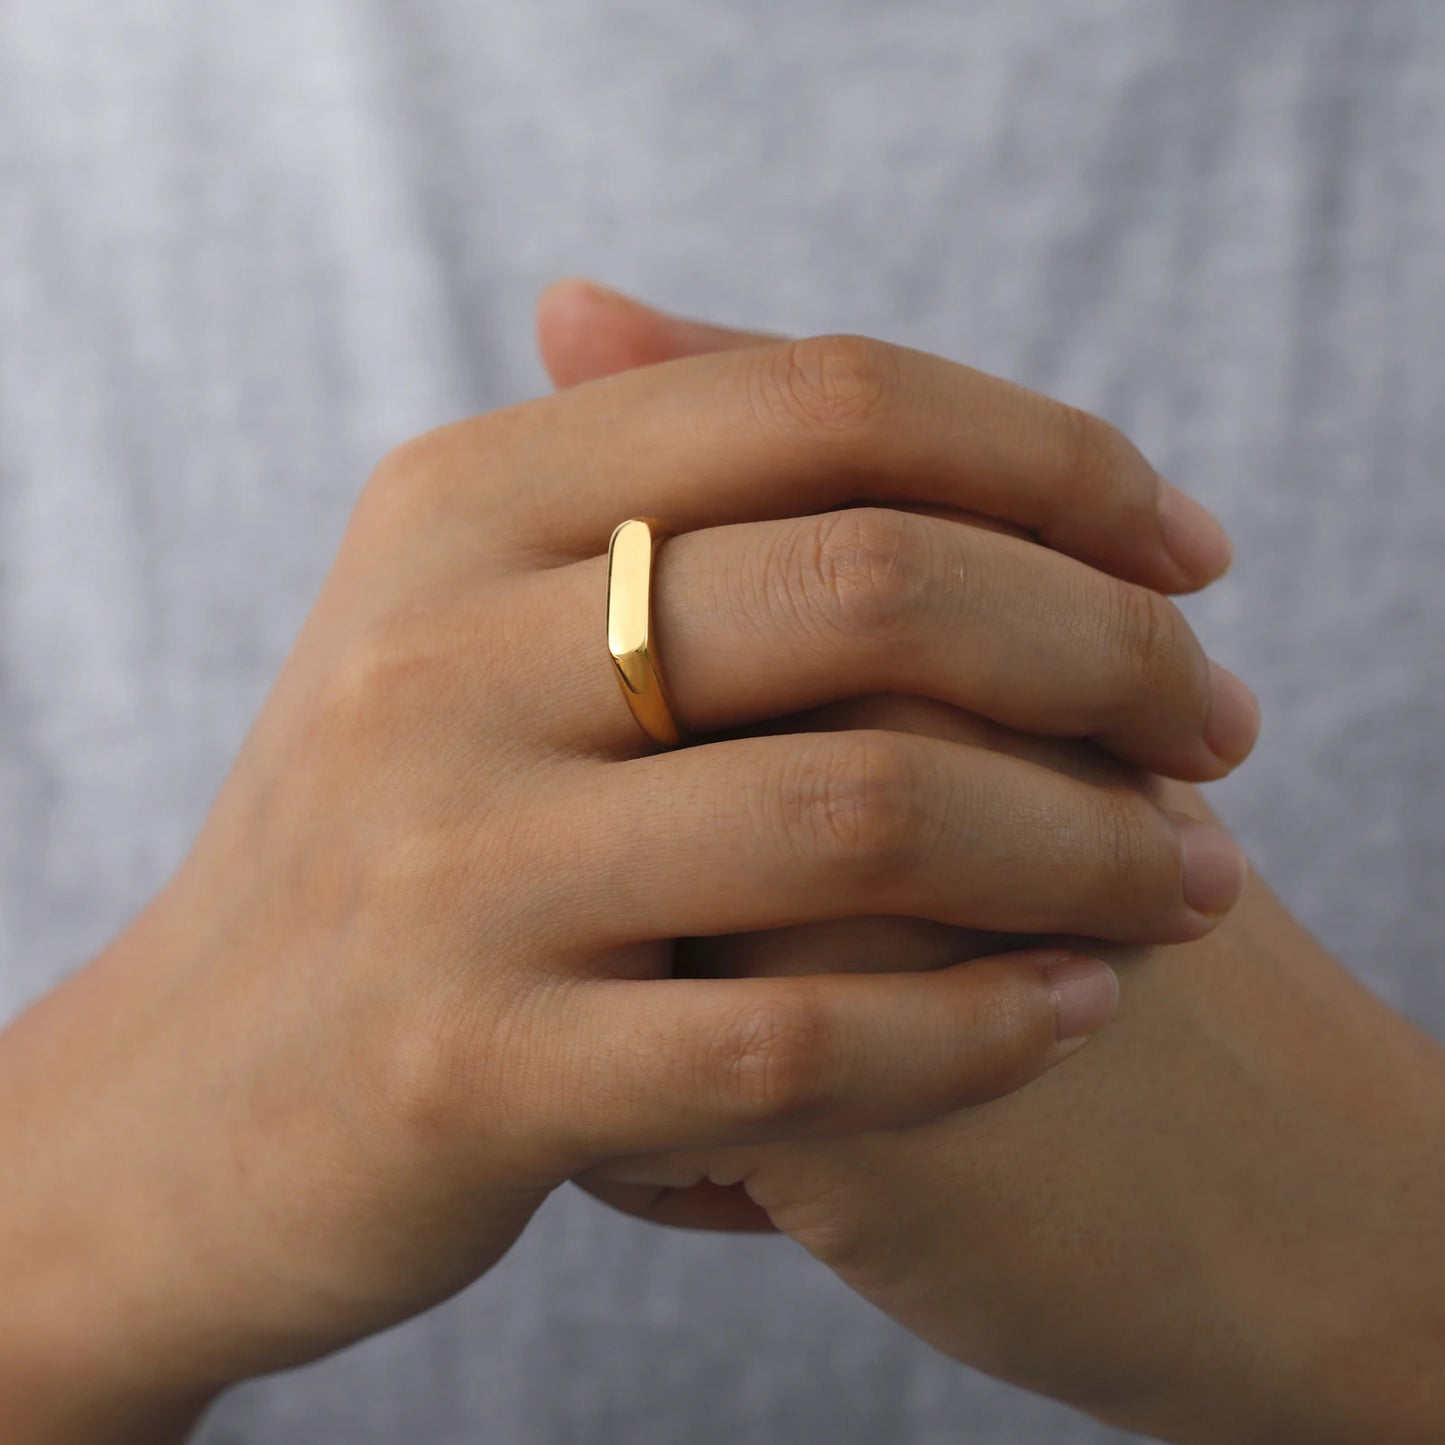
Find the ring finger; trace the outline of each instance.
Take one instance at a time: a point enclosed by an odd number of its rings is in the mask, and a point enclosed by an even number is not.
[[[884,508],[862,507],[798,518],[716,527],[671,538],[657,550],[652,604],[657,656],[682,730],[712,732],[867,693],[926,696],[1022,731],[1057,737],[1088,737],[1123,759],[1154,772],[1193,781],[1216,779],[1244,760],[1257,734],[1257,708],[1244,684],[1206,659],[1180,611],[1166,598],[1027,541],[939,518]],[[536,575],[529,584],[552,596],[538,600],[543,612],[566,620],[538,640],[540,677],[566,679],[542,710],[559,743],[628,756],[650,747],[627,710],[598,637],[607,560],[594,559]]]

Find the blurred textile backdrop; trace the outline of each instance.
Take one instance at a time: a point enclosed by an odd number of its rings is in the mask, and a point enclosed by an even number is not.
[[[1445,706],[1445,7],[1432,0],[896,0],[407,0],[297,0],[281,7],[234,0],[14,0],[0,8],[0,1010],[7,1014],[104,943],[181,856],[320,583],[358,487],[383,451],[415,432],[543,389],[530,334],[534,292],[555,275],[582,271],[689,313],[794,332],[857,329],[949,354],[1102,412],[1220,514],[1239,542],[1235,573],[1187,608],[1211,650],[1256,687],[1267,718],[1258,754],[1216,797],[1259,868],[1312,928],[1393,1004],[1445,1035],[1445,770],[1440,747]],[[787,1243],[654,1233],[563,1191],[495,1274],[436,1312],[315,1367],[239,1389],[211,1417],[205,1445],[733,1444],[1098,1445],[1124,1437],[947,1363],[872,1312]]]

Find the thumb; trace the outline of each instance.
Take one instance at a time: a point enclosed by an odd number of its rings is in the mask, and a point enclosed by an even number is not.
[[[557,1044],[567,1077],[566,1110],[541,1126],[566,1176],[618,1157],[678,1150],[823,1139],[913,1124],[1011,1092],[1073,1053],[1117,1008],[1118,980],[1105,963],[1075,953],[1052,949],[1006,954],[920,974],[838,974],[750,979],[597,980],[582,984]]]
[[[582,278],[567,278],[549,285],[538,298],[536,318],[538,348],[552,382],[558,389],[644,365],[702,353],[755,346],[782,339],[776,334],[735,330],[670,315],[614,290]]]

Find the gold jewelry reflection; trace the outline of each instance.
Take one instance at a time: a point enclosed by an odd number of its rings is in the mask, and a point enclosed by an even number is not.
[[[651,596],[654,561],[658,545],[673,533],[654,518],[633,518],[620,523],[613,531],[608,550],[607,623],[608,648],[626,703],[645,734],[664,747],[676,747],[682,741],[664,689],[652,634]]]

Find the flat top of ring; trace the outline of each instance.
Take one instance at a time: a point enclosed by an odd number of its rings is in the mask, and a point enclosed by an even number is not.
[[[609,650],[614,657],[621,658],[646,649],[649,640],[650,591],[654,536],[652,525],[645,519],[628,519],[615,528],[609,548],[607,627]]]

